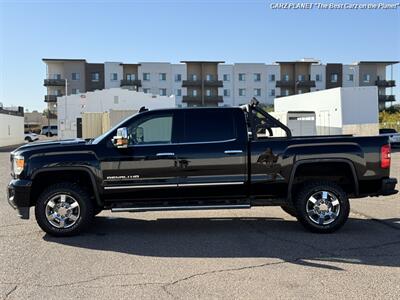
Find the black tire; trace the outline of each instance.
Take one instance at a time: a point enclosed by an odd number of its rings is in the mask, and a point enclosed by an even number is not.
[[[350,210],[350,206],[347,194],[339,185],[329,181],[311,181],[306,184],[299,190],[295,199],[295,203],[298,221],[307,229],[313,232],[322,233],[331,233],[337,230],[344,225],[348,218]],[[308,202],[314,194],[322,193],[323,190],[333,195],[339,201],[338,211],[330,224],[320,224],[326,220],[321,218],[322,221],[317,224],[307,212],[307,203],[311,204],[313,203]],[[312,215],[316,218],[317,214]],[[316,198],[312,198],[314,202]],[[331,201],[333,202],[338,203],[335,201]]]
[[[43,191],[38,200],[35,206],[35,214],[37,222],[43,231],[53,236],[60,237],[77,235],[87,228],[90,224],[93,218],[94,212],[93,206],[89,194],[77,184],[68,182],[65,182],[52,185]],[[49,201],[54,197],[62,194],[71,197],[79,204],[79,216],[71,227],[65,228],[57,228],[51,224],[46,215],[46,207]]]
[[[298,217],[297,216],[296,208],[290,205],[281,205],[282,210],[288,214],[294,217]]]

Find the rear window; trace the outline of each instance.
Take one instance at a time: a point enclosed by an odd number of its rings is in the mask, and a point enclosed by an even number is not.
[[[235,139],[236,135],[235,131],[234,120],[232,111],[223,109],[217,110],[204,110],[202,111],[194,109],[185,112],[184,141],[185,142],[203,142],[222,141]]]
[[[51,129],[57,129],[57,126],[51,126]]]

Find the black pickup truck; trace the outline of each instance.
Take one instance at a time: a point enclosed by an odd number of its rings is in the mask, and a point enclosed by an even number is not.
[[[280,206],[288,213],[294,216],[309,230],[323,233],[335,231],[345,223],[349,214],[349,198],[395,194],[397,180],[390,177],[390,147],[387,136],[360,137],[346,136],[326,136],[292,137],[289,129],[260,108],[256,100],[247,105],[227,108],[184,108],[143,111],[125,120],[104,134],[92,140],[71,140],[34,143],[20,147],[11,153],[11,171],[12,179],[8,187],[8,200],[11,206],[17,209],[21,218],[29,219],[29,209],[34,205],[37,222],[44,231],[55,236],[76,235],[89,225],[94,215],[106,209],[116,212],[128,212],[205,209],[228,209],[275,205]],[[276,130],[283,130],[286,136],[272,136]]]

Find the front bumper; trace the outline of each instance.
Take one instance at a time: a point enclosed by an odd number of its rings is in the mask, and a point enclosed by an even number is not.
[[[397,183],[397,179],[395,178],[387,178],[382,180],[381,189],[381,193],[379,194],[386,196],[386,195],[390,195],[398,193],[398,190],[395,189]]]
[[[7,197],[9,205],[18,211],[18,216],[22,219],[29,219],[30,197],[31,191],[32,181],[28,180],[15,179],[10,182],[7,188]]]

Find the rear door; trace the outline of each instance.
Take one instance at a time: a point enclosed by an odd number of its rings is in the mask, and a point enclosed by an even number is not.
[[[179,197],[200,199],[213,197],[216,200],[223,198],[234,198],[244,197],[246,193],[245,186],[247,175],[247,169],[246,165],[247,157],[247,136],[245,142],[243,139],[243,129],[246,134],[246,129],[242,128],[241,134],[237,127],[240,126],[245,127],[244,116],[240,110],[224,108],[217,109],[188,109],[180,111],[183,124],[182,136],[180,139],[180,146],[177,152],[177,157],[180,173],[178,180]],[[243,124],[236,124],[235,114],[242,114],[243,120]]]

